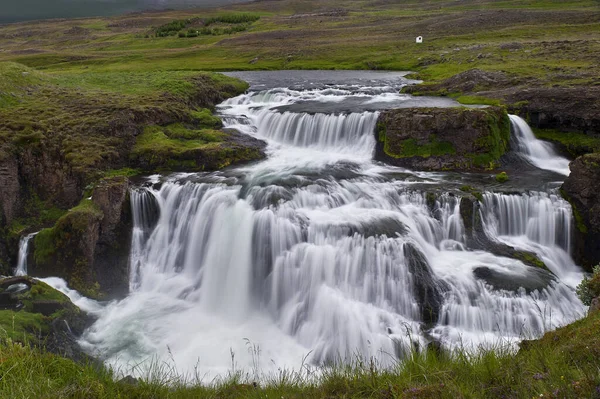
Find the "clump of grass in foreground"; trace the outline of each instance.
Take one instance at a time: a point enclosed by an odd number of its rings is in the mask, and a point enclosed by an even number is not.
[[[494,397],[517,398],[545,397],[558,398],[583,397],[598,397],[600,382],[597,361],[600,351],[600,311],[568,326],[546,334],[541,340],[523,342],[520,351],[515,354],[508,345],[472,354],[460,349],[451,355],[429,351],[425,353],[414,353],[404,362],[391,369],[380,369],[376,363],[358,361],[349,366],[324,368],[320,375],[307,378],[306,374],[283,371],[254,387],[253,376],[233,371],[227,378],[201,385],[198,376],[182,377],[175,366],[167,363],[155,362],[147,370],[146,377],[134,383],[118,382],[114,371],[89,365],[77,364],[65,359],[5,340],[0,345],[0,396],[15,398],[35,397],[56,398],[210,398],[338,398],[392,398],[397,397],[420,398],[490,398]]]

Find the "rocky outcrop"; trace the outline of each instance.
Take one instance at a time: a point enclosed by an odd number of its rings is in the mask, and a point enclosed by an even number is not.
[[[0,162],[0,187],[3,187],[0,191],[0,225],[7,225],[12,221],[16,213],[19,202],[19,193],[20,189],[19,182],[18,166],[17,161],[14,157],[6,156]]]
[[[453,76],[439,83],[407,86],[403,91],[407,93],[422,95],[469,95],[500,100],[506,104],[509,112],[517,114],[527,120],[532,127],[544,129],[555,129],[566,132],[575,131],[593,135],[600,135],[600,87],[591,85],[575,87],[563,86],[546,87],[535,80],[520,78],[501,72],[472,69]]]
[[[93,190],[92,197],[84,200],[60,219],[52,228],[42,230],[36,237],[33,243],[33,253],[29,268],[29,274],[42,277],[51,276],[62,276],[67,280],[70,286],[88,295],[98,296],[100,292],[105,296],[113,297],[127,294],[128,270],[128,260],[131,238],[131,215],[128,192],[129,182],[125,176],[102,179]]]
[[[442,281],[436,279],[424,255],[412,244],[406,244],[403,249],[404,255],[408,262],[407,266],[413,277],[415,298],[420,306],[421,318],[427,327],[431,327],[438,322],[443,302],[443,292],[447,289]]]
[[[0,309],[1,313],[7,312],[8,317],[0,317],[0,329],[15,341],[45,348],[48,351],[78,361],[88,362],[93,360],[84,353],[77,343],[77,338],[92,321],[90,317],[78,308],[63,294],[41,281],[27,277],[12,277],[10,278],[0,278]]]
[[[410,108],[385,111],[380,115],[377,126],[377,144],[374,159],[393,165],[418,170],[470,170],[493,169],[499,165],[499,158],[508,150],[510,135],[510,121],[503,107],[464,108]]]
[[[576,223],[573,254],[576,262],[591,271],[592,267],[600,263],[600,192],[599,188],[600,176],[600,154],[594,153],[579,157],[570,164],[571,173],[562,186],[562,194],[572,205]]]
[[[120,176],[101,180],[94,189],[92,199],[93,203],[99,208],[103,215],[99,228],[99,236],[95,246],[93,268],[93,272],[102,291],[110,296],[121,296],[127,293],[128,287],[128,266],[132,229],[132,220],[129,197],[129,180],[125,177]]]

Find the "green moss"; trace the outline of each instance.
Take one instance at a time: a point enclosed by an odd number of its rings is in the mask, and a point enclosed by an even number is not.
[[[467,185],[463,185],[465,186],[460,187],[460,190],[464,192],[469,193],[475,197],[479,202],[483,202],[483,197],[482,193],[471,186]]]
[[[398,152],[390,150],[387,141],[384,150],[387,155],[397,158],[415,157],[416,156],[426,158],[432,156],[436,156],[451,155],[457,153],[452,143],[438,140],[435,135],[431,135],[429,142],[422,144],[414,139],[406,139],[399,142],[397,144],[400,150]]]
[[[570,203],[575,221],[575,225],[578,231],[584,234],[588,234],[588,229],[580,212],[572,200],[567,194],[565,190],[561,188],[559,191],[562,197]]]
[[[524,263],[528,265],[543,269],[545,270],[549,270],[544,262],[539,259],[535,254],[529,252],[523,251],[515,251],[514,254],[515,257],[520,260]]]
[[[576,157],[587,153],[600,152],[600,138],[581,133],[571,132],[563,132],[551,129],[538,129],[534,128],[533,130],[537,138],[556,143],[564,148],[569,152],[571,156]]]
[[[505,172],[501,172],[495,176],[495,180],[500,183],[503,183],[509,180],[508,174]]]
[[[34,241],[34,247],[35,249],[33,254],[36,264],[44,264],[50,261],[51,257],[55,254],[56,250],[55,242],[55,232],[54,228],[47,228],[42,230],[35,236]]]
[[[485,97],[477,96],[463,95],[459,94],[460,95],[449,95],[461,104],[466,105],[487,105],[498,106],[503,103],[499,100]]]
[[[203,108],[205,109],[195,110],[190,113],[195,122],[202,127],[209,128],[218,129],[222,127],[222,122],[220,118],[213,115],[209,109]]]
[[[141,174],[141,170],[139,169],[127,168],[124,168],[120,169],[115,169],[109,170],[104,173],[104,177],[108,178],[120,176],[129,177],[137,176],[137,175]]]

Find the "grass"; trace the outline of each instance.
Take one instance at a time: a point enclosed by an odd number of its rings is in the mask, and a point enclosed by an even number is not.
[[[593,136],[575,132],[563,132],[551,129],[533,129],[534,133],[538,139],[549,141],[557,144],[568,152],[571,156],[575,157],[592,152],[600,152],[600,137]]]
[[[474,354],[459,349],[454,354],[440,353],[433,350],[411,354],[405,361],[390,369],[379,368],[376,363],[356,361],[352,365],[326,367],[317,375],[284,371],[254,386],[252,377],[232,371],[228,377],[201,385],[196,377],[185,378],[178,374],[176,364],[154,362],[145,376],[133,383],[118,380],[114,371],[90,364],[79,364],[24,344],[20,344],[7,337],[0,344],[0,396],[15,398],[37,397],[54,398],[215,398],[366,398],[392,398],[396,397],[417,398],[483,398],[498,397],[517,398],[548,397],[552,398],[583,397],[590,398],[597,397],[600,381],[596,360],[600,354],[600,313],[596,312],[586,318],[547,334],[539,340],[523,342],[517,354],[506,345],[499,345],[493,350],[484,350]]]
[[[282,0],[275,5],[271,2],[259,2],[228,7],[227,11],[208,11],[199,17],[216,29],[252,23],[251,30],[223,36],[202,35],[184,41],[172,36],[163,38],[144,38],[154,27],[199,18],[197,12],[184,10],[113,18],[108,20],[92,19],[0,26],[0,34],[11,38],[0,54],[0,60],[10,60],[53,71],[93,72],[102,71],[216,70],[313,69],[375,69],[412,70],[430,82],[439,81],[469,69],[499,70],[550,84],[589,83],[598,77],[594,55],[600,48],[597,40],[600,23],[589,15],[597,10],[597,2],[573,0],[560,3],[543,1],[530,2],[475,0],[456,2],[427,1],[402,3],[384,2],[316,0]],[[65,34],[72,26],[79,26],[94,33],[78,36]],[[503,46],[512,42],[521,42],[522,48],[511,50]],[[425,35],[425,44],[414,44],[414,36]],[[29,33],[36,35],[35,44],[29,40]],[[565,45],[565,41],[577,41],[576,45]],[[322,11],[341,10],[339,14]]]

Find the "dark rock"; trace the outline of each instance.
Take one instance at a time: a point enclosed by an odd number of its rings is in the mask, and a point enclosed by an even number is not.
[[[92,196],[92,200],[104,214],[100,224],[99,236],[95,247],[93,265],[93,271],[102,291],[112,297],[119,297],[125,295],[128,290],[128,268],[132,229],[133,229],[129,194],[129,181],[125,176],[102,179],[96,186]]]
[[[506,111],[500,107],[472,108],[456,107],[454,108],[409,108],[384,111],[379,117],[376,134],[377,142],[374,159],[393,165],[418,170],[479,170],[497,167],[500,157],[508,150],[510,135],[510,123]]]
[[[570,163],[571,173],[562,186],[561,192],[572,205],[576,226],[573,255],[577,263],[583,266],[589,271],[600,262],[600,153],[583,155]]]
[[[506,102],[513,105],[509,106],[509,110],[525,118],[532,127],[546,129],[555,129],[565,131],[575,131],[593,135],[600,135],[600,87],[594,86],[587,86],[583,87],[545,87],[521,88],[498,92],[496,96],[505,98]]]
[[[32,301],[32,313],[40,313],[46,316],[50,316],[56,312],[67,308],[68,304],[63,301],[51,300],[42,300],[38,301]]]
[[[16,214],[20,202],[19,200],[20,184],[19,186],[18,166],[16,158],[7,156],[5,159],[0,160],[0,187],[3,187],[0,191],[0,225],[7,225],[11,223]]]
[[[520,250],[506,244],[489,239],[484,230],[482,218],[480,209],[481,205],[478,199],[468,195],[461,198],[460,207],[460,213],[463,220],[467,242],[467,246],[471,249],[478,249],[485,250],[497,256],[507,257],[519,260],[529,266],[542,269],[548,271],[547,267],[539,258],[536,254],[531,252]]]
[[[415,85],[404,88],[404,92],[409,93],[418,92],[436,94],[443,94],[455,92],[459,92],[463,93],[514,86],[516,79],[502,72],[493,72],[476,69],[469,70],[455,75],[438,84],[420,85]]]
[[[486,267],[482,266],[474,269],[473,273],[476,278],[484,281],[495,289],[515,292],[522,288],[528,293],[536,290],[540,291],[546,288],[549,284],[553,282],[555,278],[550,272],[539,268],[532,267],[528,268],[526,276],[506,273]]]
[[[95,296],[99,294],[97,284],[92,266],[94,261],[95,251],[100,232],[100,223],[104,215],[95,204],[86,204],[84,199],[84,204],[72,209],[58,220],[54,227],[40,231],[32,242],[33,260],[28,266],[28,271],[31,276],[41,277],[58,276],[65,278],[71,287],[85,294]]]
[[[443,301],[443,297],[442,292],[446,289],[440,281],[436,280],[432,271],[423,254],[411,244],[404,245],[404,255],[408,263],[408,268],[413,277],[414,291],[416,298],[421,310],[421,317],[424,323],[428,326],[432,326],[437,323]]]

